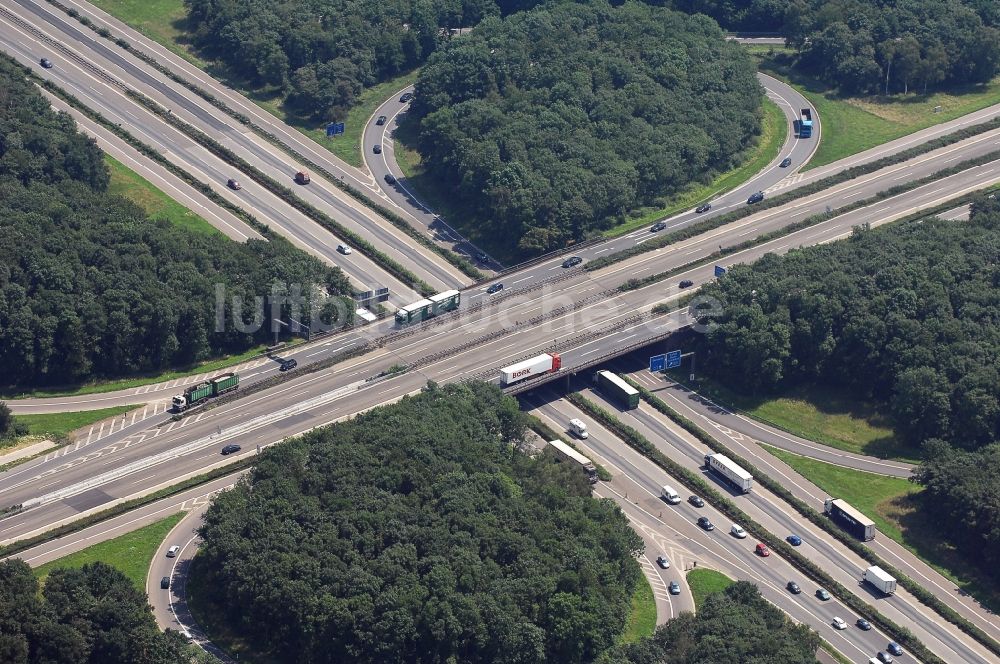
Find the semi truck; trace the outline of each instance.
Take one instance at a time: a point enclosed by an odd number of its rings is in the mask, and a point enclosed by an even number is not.
[[[891,595],[895,593],[897,585],[897,580],[878,566],[872,566],[863,571],[862,580],[870,584],[882,593],[886,595]]]
[[[548,443],[556,452],[559,457],[579,465],[588,478],[591,484],[597,483],[598,479],[597,471],[595,466],[591,460],[567,444],[559,440],[553,440]]]
[[[418,301],[398,310],[395,315],[397,325],[405,325],[429,319],[442,313],[456,309],[460,304],[461,296],[458,290],[449,290]]]
[[[824,511],[830,518],[855,537],[863,541],[869,541],[875,539],[875,526],[874,522],[844,501],[839,499],[828,498],[824,502]]]
[[[237,373],[229,372],[199,383],[186,389],[183,393],[172,398],[173,409],[177,412],[182,412],[190,407],[211,397],[215,397],[238,388],[239,384],[239,377]]]
[[[616,402],[625,410],[634,409],[638,407],[640,398],[640,392],[634,388],[617,375],[609,371],[602,370],[595,373],[595,380],[599,390],[611,399]]]
[[[804,108],[800,110],[799,129],[799,138],[807,138],[811,137],[813,124],[812,116],[810,108]]]
[[[544,353],[544,354],[525,360],[501,369],[501,384],[506,386],[527,378],[557,371],[561,368],[561,357],[556,353]]]
[[[715,453],[705,454],[705,466],[709,469],[713,471],[736,488],[743,493],[748,493],[752,490],[753,476],[733,462],[727,457],[721,454]]]

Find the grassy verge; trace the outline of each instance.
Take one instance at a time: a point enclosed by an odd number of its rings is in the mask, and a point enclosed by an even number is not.
[[[708,595],[723,591],[735,582],[729,577],[717,571],[709,569],[693,569],[685,575],[694,600],[696,609],[700,609]]]
[[[82,550],[44,564],[34,569],[35,575],[43,582],[54,569],[65,568],[79,568],[87,564],[99,561],[104,562],[123,572],[139,590],[145,593],[145,585],[148,569],[157,549],[170,531],[184,516],[183,511],[113,539],[99,543]]]
[[[105,155],[105,161],[110,171],[111,177],[109,188],[109,193],[127,198],[141,207],[152,219],[159,218],[166,219],[174,225],[199,234],[225,238],[223,234],[201,217],[171,198],[139,175],[109,155]]]
[[[633,643],[642,638],[650,636],[655,632],[657,621],[656,606],[651,586],[643,574],[632,598],[632,607],[622,640],[626,643]]]
[[[856,97],[841,97],[820,81],[801,74],[791,66],[791,57],[786,53],[777,52],[773,55],[764,54],[760,62],[761,70],[789,82],[815,106],[821,120],[821,141],[818,149],[807,168],[822,166],[906,135],[956,118],[1000,102],[1000,77],[986,85],[932,93],[927,95],[911,93],[904,95]]]
[[[786,463],[797,472],[832,496],[841,497],[874,521],[880,533],[901,544],[963,590],[971,594],[995,611],[1000,605],[1000,591],[989,574],[973,565],[953,546],[942,540],[939,529],[921,514],[920,504],[922,488],[901,478],[885,477],[834,465],[768,447],[768,451]]]
[[[115,380],[95,382],[75,387],[68,387],[64,389],[42,389],[25,392],[13,392],[1,397],[7,399],[75,396],[108,392],[133,388],[219,370],[230,367],[262,354],[265,350],[265,346],[258,346],[239,354],[213,359],[185,368]]]
[[[108,418],[123,414],[140,406],[131,405],[84,411],[59,413],[24,415],[19,415],[15,418],[28,426],[30,435],[42,435],[58,439],[77,429],[87,426]]]
[[[188,48],[187,33],[187,11],[182,0],[91,0],[92,4],[123,22],[199,67],[205,68],[208,64],[196,55]]]
[[[765,98],[763,106],[762,129],[758,143],[748,154],[742,165],[717,176],[708,185],[696,186],[671,198],[661,208],[650,210],[640,210],[637,217],[604,232],[604,236],[613,237],[629,232],[693,207],[722,193],[733,189],[750,179],[766,167],[780,152],[787,133],[787,122],[781,110],[773,102]]]
[[[702,377],[696,386],[699,392],[722,404],[739,411],[755,419],[793,434],[843,451],[915,463],[919,462],[915,451],[902,445],[896,438],[887,418],[866,402],[838,389],[814,385],[795,387],[773,397],[757,398],[741,394],[713,380]],[[671,372],[674,379],[683,383],[686,376]]]

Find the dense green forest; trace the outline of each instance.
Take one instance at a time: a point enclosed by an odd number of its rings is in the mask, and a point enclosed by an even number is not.
[[[970,557],[1000,563],[1000,504],[1000,465],[997,447],[1000,436],[1000,201],[981,199],[973,205],[970,221],[917,220],[870,230],[857,230],[848,240],[791,252],[783,257],[768,255],[750,266],[734,266],[724,278],[704,290],[721,302],[723,314],[715,327],[699,341],[699,366],[743,391],[764,394],[801,383],[815,382],[840,386],[861,398],[873,400],[892,418],[898,437],[917,451],[922,445],[926,460],[919,479],[931,490],[924,493],[928,508],[946,517],[938,521]]]
[[[791,2],[772,0],[672,0],[668,5],[691,13],[700,12],[711,16],[727,29],[781,33],[799,50],[799,66],[845,94],[925,92],[930,89],[986,83],[1000,72],[1000,3],[990,0],[798,0]]]
[[[447,29],[475,25],[485,16],[499,12],[494,0],[243,0],[239,2],[219,2],[215,0],[184,0],[189,12],[188,24],[195,45],[226,64],[256,87],[271,87],[288,96],[288,104],[299,113],[325,120],[342,119],[363,88],[418,66],[448,35]]]
[[[234,330],[233,296],[240,296],[247,305],[242,318],[253,320],[255,296],[270,296],[273,284],[289,289],[300,283],[305,293],[313,286],[325,296],[349,293],[349,283],[339,270],[326,267],[280,238],[239,244],[190,232],[150,218],[133,202],[105,193],[109,178],[97,145],[79,133],[69,115],[55,113],[19,67],[4,57],[0,58],[0,366],[5,367],[0,383],[21,386],[74,382],[186,364],[216,354],[239,351],[270,339],[266,324],[254,333]],[[216,287],[222,287],[225,296],[224,327],[217,332]],[[302,313],[310,318],[308,302]]]
[[[602,664],[816,664],[815,654],[820,642],[820,637],[806,625],[794,625],[782,611],[761,597],[756,586],[742,580],[722,592],[709,595],[697,614],[683,613],[658,628],[652,637],[633,644],[618,647],[599,660]]]
[[[196,564],[204,567],[202,593],[210,593],[235,632],[260,652],[279,654],[283,662],[408,662],[520,663],[590,661],[613,645],[622,631],[640,572],[634,558],[643,543],[610,501],[595,500],[582,473],[545,455],[536,460],[514,450],[526,434],[525,419],[514,400],[482,382],[441,387],[432,384],[422,393],[264,451],[249,478],[218,497],[206,515],[201,532],[206,541]]]
[[[416,99],[402,121],[415,130],[416,145],[432,181],[488,228],[482,232],[527,255],[551,250],[622,219],[627,211],[656,201],[729,166],[751,144],[758,130],[762,91],[749,58],[740,46],[724,41],[718,27],[709,20],[635,2],[616,7],[598,0],[586,3],[555,3],[504,18],[488,18],[469,36],[451,42],[431,57],[416,83]]]
[[[0,562],[0,663],[9,664],[188,664],[201,659],[187,641],[176,631],[160,632],[143,595],[123,573],[103,563],[95,563],[79,569],[56,569],[49,575],[41,591],[30,567],[18,558]]]

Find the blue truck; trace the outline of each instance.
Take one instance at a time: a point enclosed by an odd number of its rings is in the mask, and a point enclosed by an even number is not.
[[[799,128],[799,138],[807,138],[811,137],[813,124],[811,109],[807,108],[803,108],[800,113]]]

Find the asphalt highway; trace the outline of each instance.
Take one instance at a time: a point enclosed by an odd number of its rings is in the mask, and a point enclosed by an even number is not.
[[[700,215],[691,211],[666,219],[672,230],[721,213],[745,202],[754,192],[771,188],[798,171],[815,152],[822,134],[821,122],[816,111],[803,96],[790,86],[766,74],[758,74],[758,78],[767,95],[781,110],[787,121],[786,139],[779,154],[760,172],[737,188],[712,199],[713,211]],[[364,133],[363,155],[368,168],[375,177],[375,185],[400,206],[415,205],[424,211],[423,220],[442,242],[450,242],[455,250],[474,256],[477,250],[466,242],[458,231],[431,211],[419,198],[409,185],[395,158],[395,147],[392,137],[400,115],[406,112],[410,102],[402,102],[402,94],[413,91],[413,85],[398,91],[378,108],[369,120]],[[793,130],[793,122],[797,119],[802,108],[811,108],[814,119],[814,132],[811,138],[799,139]],[[499,267],[496,262],[488,258],[479,263],[487,267]],[[619,248],[613,241],[590,249]],[[791,165],[783,168],[779,165],[786,157],[791,159]],[[372,147],[377,144],[381,146],[383,152],[375,154]],[[396,181],[391,184],[384,178],[391,174]],[[384,115],[386,122],[379,126],[378,119]]]
[[[754,554],[755,538],[738,539],[729,534],[731,522],[711,505],[696,509],[686,501],[690,494],[676,478],[672,477],[558,396],[549,391],[526,398],[526,405],[551,425],[562,431],[570,418],[580,417],[588,421],[589,438],[573,441],[583,452],[610,471],[614,479],[610,484],[599,483],[594,493],[613,499],[622,509],[636,530],[654,541],[658,548],[646,553],[652,558],[664,551],[677,569],[685,571],[696,566],[715,569],[733,578],[755,582],[764,597],[788,614],[794,621],[807,624],[852,661],[865,661],[894,638],[877,630],[862,631],[853,624],[857,616],[836,598],[823,602],[813,594],[818,587],[776,554],[763,558]],[[673,486],[685,500],[673,507],[660,500],[660,487],[666,484]],[[696,523],[700,516],[707,516],[715,526],[715,531],[705,532]],[[833,617],[840,617],[848,622],[849,628],[840,632],[832,626]],[[787,590],[786,583],[796,581],[802,589],[802,594],[794,595]],[[674,578],[685,584],[680,573]],[[675,457],[670,449],[662,450]]]
[[[573,292],[595,291],[591,301],[565,312],[556,305],[573,307],[573,300],[529,294],[508,296],[501,307],[486,308],[490,315],[477,319],[470,315],[439,319],[385,342],[380,350],[319,373],[305,375],[284,384],[164,426],[136,432],[132,427],[59,456],[27,462],[0,477],[0,504],[36,503],[34,507],[4,520],[7,537],[22,537],[131,495],[135,495],[220,463],[220,446],[238,440],[245,454],[252,454],[257,444],[268,444],[417,390],[429,379],[446,382],[479,376],[489,379],[496,376],[496,368],[554,347],[562,353],[566,367],[577,367],[639,346],[687,323],[682,317],[636,318],[655,303],[679,292],[674,286],[659,284],[609,298],[601,292],[621,282],[623,264],[590,274],[577,271],[565,280],[578,280]],[[752,260],[753,256],[849,234],[852,220],[835,219],[731,257],[734,261]],[[365,382],[396,363],[419,367],[390,380]],[[440,341],[446,335],[461,347],[452,353],[439,355]],[[709,279],[711,265],[676,276]],[[549,312],[552,316],[533,325],[523,325]],[[680,251],[666,254],[686,263]]]
[[[346,226],[360,233],[390,257],[442,290],[469,282],[457,270],[423,247],[406,248],[415,242],[386,222],[380,227],[372,212],[317,176],[309,186],[295,185],[292,179],[298,169],[293,160],[252,133],[228,127],[229,117],[175,83],[164,94],[154,86],[157,80],[143,68],[151,70],[147,65],[123,58],[116,46],[109,46],[87,29],[84,33],[55,15],[43,13],[56,24],[44,22],[18,4],[11,8],[21,10],[17,18],[31,23],[31,29],[0,13],[0,48],[55,82],[109,120],[118,123],[143,142],[155,148],[202,181],[214,184],[217,191],[283,234],[300,247],[341,268],[353,278],[359,290],[389,284],[400,303],[412,299],[408,284],[402,284],[356,251],[349,258],[335,251],[338,244],[348,244],[246,176],[126,95],[106,78],[110,77],[150,97],[193,126],[212,137],[279,182],[295,188],[295,194]],[[189,116],[181,108],[180,90],[208,108],[195,107]],[[34,29],[74,51],[79,60],[47,42]],[[52,58],[55,66],[46,70],[37,65],[39,52]],[[225,185],[230,177],[244,185],[241,191],[232,191]],[[58,11],[49,5],[39,7],[25,0],[32,9]]]
[[[301,166],[293,156],[280,149],[182,85],[171,80],[144,62],[85,27],[51,4],[34,0],[14,0],[8,9],[72,49],[119,80],[169,109],[180,118],[221,142],[277,181],[295,189],[298,196],[322,210],[351,230],[360,233],[381,251],[411,270],[438,290],[445,290],[469,283],[469,278],[439,256],[415,242],[404,233],[316,173],[311,173],[312,181],[307,187],[294,184],[293,177]],[[224,97],[229,106],[248,116],[297,151],[379,203],[387,203],[372,194],[369,178],[333,158],[328,151],[242,98],[237,106],[228,94]],[[220,99],[220,84],[205,85],[206,74],[191,78],[188,66],[177,70],[175,60],[184,61],[173,54],[165,60],[157,53],[157,60],[176,69],[186,80],[194,82]],[[142,44],[145,51],[148,39],[132,30],[120,30],[134,46]],[[98,10],[81,2],[77,9],[85,15]],[[220,175],[223,180],[236,175],[229,169]],[[53,60],[58,68],[60,54],[54,54]],[[241,177],[245,187],[251,183],[248,177]],[[34,62],[41,56],[36,52]]]
[[[979,662],[995,661],[994,657],[978,644],[968,643],[968,638],[953,625],[944,622],[932,611],[902,589],[890,598],[882,597],[860,582],[861,573],[869,564],[820,529],[791,511],[784,502],[756,483],[750,494],[736,494],[703,468],[703,456],[708,450],[703,445],[664,416],[643,403],[636,409],[620,412],[615,405],[591,390],[584,390],[585,396],[617,415],[621,421],[639,431],[662,452],[691,471],[699,474],[774,536],[781,537],[790,534],[798,534],[804,542],[797,549],[858,597],[897,623],[910,629],[934,652],[946,661]],[[717,530],[709,535],[727,535],[729,521],[711,515]],[[801,478],[793,474],[784,477],[768,467],[770,476],[782,480],[786,485],[801,483]],[[588,429],[593,425],[587,416],[561,400],[566,405],[565,417],[578,417],[588,422]],[[752,553],[755,540],[748,538],[739,542],[751,559],[757,559]],[[815,584],[798,575],[785,578],[797,580],[804,589]],[[685,508],[695,514],[692,521],[703,511],[682,503]],[[851,625],[858,616],[849,613],[841,616]],[[628,447],[612,437],[620,450]],[[686,495],[679,483],[673,483],[674,488]],[[608,432],[598,428],[605,441]]]

